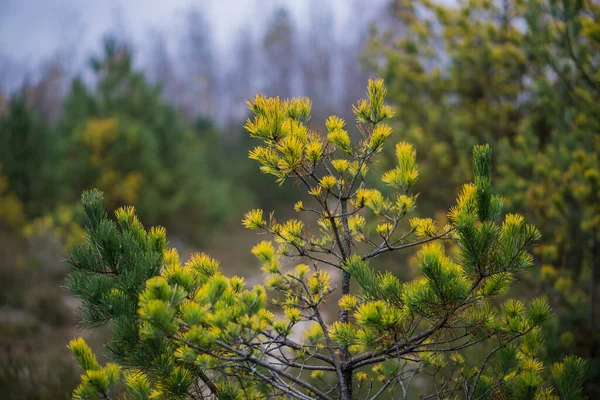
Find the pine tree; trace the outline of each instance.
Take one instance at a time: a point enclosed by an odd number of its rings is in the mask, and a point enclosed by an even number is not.
[[[79,78],[74,81],[69,95],[65,101],[65,111],[59,129],[66,137],[61,138],[66,144],[64,152],[65,179],[69,181],[69,187],[79,195],[82,190],[97,187],[104,191],[108,207],[112,210],[123,204],[135,204],[142,217],[152,223],[171,223],[182,233],[204,234],[206,228],[227,216],[226,199],[229,194],[228,181],[211,173],[205,135],[214,136],[210,130],[196,132],[171,105],[165,102],[157,86],[151,85],[142,73],[133,67],[133,56],[129,47],[109,37],[104,44],[104,52],[91,60],[91,68],[95,78],[95,88],[89,89]],[[215,190],[209,194],[203,189],[210,186]]]
[[[428,198],[420,202],[420,209],[432,212],[446,206],[448,197],[463,180],[464,170],[470,161],[469,147],[478,142],[488,142],[499,150],[497,184],[498,192],[507,196],[507,211],[523,210],[524,216],[542,230],[543,242],[534,252],[537,267],[523,279],[531,286],[528,293],[548,293],[557,317],[550,335],[548,355],[551,361],[573,351],[598,363],[598,277],[597,273],[600,170],[600,115],[597,110],[600,92],[596,74],[600,67],[600,8],[596,2],[571,0],[467,1],[447,7],[436,1],[393,1],[397,25],[405,29],[399,33],[376,33],[371,42],[369,60],[384,61],[375,66],[390,85],[390,101],[397,113],[401,134],[413,142],[425,161],[418,189],[427,188]],[[594,366],[589,383],[597,382],[600,369]],[[439,183],[438,175],[442,169],[446,178]],[[600,394],[600,388],[595,384],[595,395]]]
[[[464,185],[449,213],[450,223],[440,226],[431,219],[413,217],[417,197],[412,189],[419,176],[414,147],[404,141],[395,145],[396,165],[379,178],[394,191],[389,197],[374,189],[370,167],[381,154],[392,131],[385,121],[394,114],[384,102],[386,92],[381,79],[369,81],[367,98],[353,106],[362,140],[352,143],[341,118],[332,115],[326,122],[327,135],[323,138],[308,127],[312,102],[305,98],[286,100],[257,96],[248,104],[254,116],[245,125],[251,136],[263,142],[249,153],[263,172],[275,176],[279,183],[293,178],[311,195],[310,204],[296,202],[294,210],[316,218],[312,229],[299,219],[280,221],[256,208],[243,217],[243,226],[272,235],[251,249],[266,276],[264,284],[247,287],[243,278],[225,276],[218,262],[205,254],[195,254],[182,264],[176,250],[168,247],[164,228],[145,229],[130,206],[115,211],[116,220],[108,219],[99,190],[83,193],[87,239],[71,249],[69,261],[75,268],[69,278],[69,289],[82,300],[82,327],[96,327],[110,322],[112,337],[105,349],[111,362],[101,366],[82,338],[68,344],[84,372],[74,399],[108,398],[123,369],[128,398],[204,398],[237,399],[280,398],[310,399],[415,398],[450,398],[579,399],[586,362],[574,357],[554,365],[550,371],[555,387],[550,386],[538,355],[542,346],[541,327],[551,312],[543,298],[526,303],[512,299],[498,302],[516,278],[533,264],[529,248],[539,239],[539,231],[517,214],[502,215],[503,198],[493,193],[491,147],[480,144],[473,149],[473,182]],[[417,262],[422,276],[404,283],[388,271],[376,272],[369,261],[385,253],[405,251],[418,247]],[[447,249],[452,243],[459,249],[454,255]],[[482,358],[472,355],[474,349],[485,352]]]
[[[555,328],[555,335],[561,338],[554,346],[554,353],[560,353],[575,347],[580,355],[599,361],[600,338],[595,333],[599,326],[597,259],[600,255],[598,236],[600,224],[600,120],[596,105],[600,99],[600,84],[594,74],[600,67],[600,6],[567,1],[561,4],[551,3],[547,8],[539,5],[530,6],[527,23],[537,29],[538,35],[532,37],[528,50],[539,60],[552,68],[557,79],[538,78],[536,84],[538,112],[525,117],[514,140],[502,142],[507,161],[501,169],[502,191],[516,193],[509,207],[526,207],[540,224],[543,234],[550,238],[536,252],[541,266],[538,276],[544,290],[554,294],[557,309],[563,316]],[[592,378],[596,380],[600,377],[600,369],[596,368]],[[600,387],[596,386],[596,394],[600,393]]]
[[[57,177],[53,170],[45,167],[55,161],[55,149],[52,132],[49,126],[44,123],[36,111],[28,103],[26,93],[27,87],[11,97],[6,114],[0,116],[0,163],[7,180],[7,189],[13,193],[25,207],[26,213],[30,216],[38,216],[48,210],[48,206],[52,204],[56,197],[53,190]]]

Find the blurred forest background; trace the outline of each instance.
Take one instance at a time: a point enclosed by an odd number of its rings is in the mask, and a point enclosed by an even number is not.
[[[279,187],[247,158],[251,143],[242,128],[247,114],[245,100],[259,92],[283,97],[308,96],[313,100],[312,126],[319,132],[326,117],[334,113],[352,122],[351,105],[362,96],[368,77],[383,76],[390,92],[388,98],[396,113],[394,138],[415,144],[421,169],[418,191],[428,194],[418,208],[425,216],[435,212],[441,222],[462,183],[470,180],[470,155],[473,144],[490,143],[494,149],[495,183],[506,197],[508,210],[519,212],[543,231],[542,244],[536,248],[536,268],[522,278],[512,295],[530,298],[544,294],[553,306],[554,318],[546,327],[545,358],[553,362],[572,352],[590,360],[586,390],[589,398],[600,398],[600,303],[598,299],[600,148],[600,4],[591,0],[360,1],[332,2],[309,0],[302,12],[278,2],[257,3],[242,23],[231,27],[226,50],[216,37],[209,1],[179,14],[176,32],[152,28],[142,42],[127,34],[127,21],[121,18],[92,49],[78,49],[74,38],[40,61],[19,61],[0,48],[0,392],[5,399],[68,399],[80,376],[65,345],[77,332],[77,302],[62,287],[69,266],[61,261],[69,244],[82,237],[81,191],[95,187],[104,191],[109,208],[133,204],[145,225],[164,224],[172,244],[184,253],[199,249],[220,260],[228,273],[244,275],[251,284],[259,280],[259,268],[248,249],[259,239],[240,226],[243,212],[257,206],[286,216],[296,195],[292,182]],[[378,266],[406,278],[412,276],[411,258],[394,255],[380,259]],[[99,347],[104,337],[82,332],[88,342]]]

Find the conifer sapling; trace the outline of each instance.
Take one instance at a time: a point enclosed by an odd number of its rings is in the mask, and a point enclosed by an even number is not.
[[[218,262],[205,254],[196,254],[182,263],[176,250],[168,247],[164,228],[144,229],[131,207],[117,210],[115,222],[106,216],[99,191],[84,192],[87,238],[72,249],[69,259],[74,268],[69,280],[70,290],[82,300],[82,326],[91,327],[110,323],[112,337],[105,349],[111,362],[102,368],[81,338],[69,344],[84,372],[74,399],[107,398],[122,368],[128,398],[194,398],[243,399],[276,398],[315,399],[442,398],[488,399],[503,396],[518,399],[570,399],[579,397],[585,362],[573,357],[549,370],[556,384],[556,390],[544,378],[544,366],[536,357],[542,345],[540,326],[551,312],[543,298],[525,304],[512,298],[498,304],[497,295],[506,293],[517,274],[533,265],[529,249],[539,239],[539,232],[519,215],[502,215],[503,200],[492,191],[491,149],[486,144],[473,148],[473,182],[464,185],[445,223],[414,215],[418,196],[411,190],[419,176],[414,147],[404,141],[395,145],[397,164],[381,175],[369,172],[392,131],[384,122],[394,114],[384,101],[386,92],[382,79],[369,80],[367,98],[353,106],[361,139],[352,141],[344,120],[332,115],[326,122],[326,136],[318,135],[308,125],[312,103],[307,99],[284,100],[258,95],[248,104],[253,116],[245,125],[251,136],[263,142],[249,153],[264,173],[273,175],[279,183],[294,178],[311,195],[311,201],[298,201],[293,209],[317,222],[308,226],[309,218],[280,221],[259,209],[249,211],[242,220],[246,228],[269,233],[273,239],[260,242],[252,249],[265,275],[264,284],[249,287],[243,278],[225,276]],[[418,248],[416,260],[421,276],[405,283],[389,271],[376,272],[369,262],[380,254]]]

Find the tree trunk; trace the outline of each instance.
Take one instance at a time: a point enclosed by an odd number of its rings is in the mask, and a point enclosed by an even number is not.
[[[340,350],[340,359],[342,366],[342,382],[340,382],[340,396],[341,400],[352,400],[353,393],[352,386],[352,374],[353,370],[348,365],[350,358],[348,346],[343,346]],[[342,200],[341,203],[342,222],[344,231],[343,233],[342,244],[344,248],[344,253],[348,258],[351,253],[351,240],[347,214],[347,200]],[[349,273],[343,270],[342,277],[342,296],[350,293],[350,281],[351,277]],[[348,311],[341,309],[340,312],[340,322],[348,322]]]
[[[591,243],[591,253],[590,266],[591,272],[589,294],[589,299],[590,303],[589,308],[589,327],[591,331],[594,331],[596,327],[596,313],[597,291],[597,270],[596,259],[598,256],[598,248],[597,241],[596,232],[595,228],[592,232]]]

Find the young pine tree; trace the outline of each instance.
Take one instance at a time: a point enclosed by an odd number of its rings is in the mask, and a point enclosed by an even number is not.
[[[283,100],[258,96],[248,104],[254,116],[245,126],[251,136],[262,141],[249,155],[280,182],[295,179],[312,195],[312,204],[295,203],[294,209],[317,219],[312,230],[299,219],[279,221],[257,209],[245,214],[243,225],[270,235],[275,239],[262,241],[252,249],[265,271],[265,284],[247,287],[243,278],[225,276],[216,260],[198,253],[182,264],[176,250],[168,248],[164,228],[144,229],[131,207],[118,209],[115,222],[106,216],[101,193],[94,190],[83,195],[88,237],[71,250],[69,261],[74,267],[68,287],[82,299],[82,327],[92,327],[111,323],[112,338],[105,348],[111,362],[102,367],[81,338],[69,343],[84,373],[74,399],[108,398],[123,368],[128,399],[189,398],[247,399],[270,398],[314,399],[443,398],[486,399],[504,397],[519,399],[580,399],[584,361],[572,357],[546,371],[536,356],[542,345],[540,327],[551,311],[542,298],[527,304],[511,299],[499,303],[496,296],[506,291],[515,277],[533,263],[528,249],[539,237],[538,231],[517,214],[502,215],[502,198],[494,194],[491,179],[491,150],[488,145],[476,146],[473,152],[474,182],[465,184],[449,213],[450,223],[441,227],[431,219],[410,218],[417,199],[411,188],[419,177],[415,151],[409,143],[396,143],[397,165],[380,177],[394,192],[389,198],[369,186],[369,167],[381,152],[392,129],[383,122],[393,114],[384,103],[385,91],[382,80],[369,81],[368,97],[353,107],[363,139],[353,144],[341,119],[332,115],[326,122],[326,138],[308,129],[311,105],[308,99]],[[368,262],[384,253],[406,250],[420,246],[416,259],[422,276],[404,283],[389,272],[375,272]],[[445,250],[454,244],[456,257]],[[556,386],[548,385],[551,374]]]

